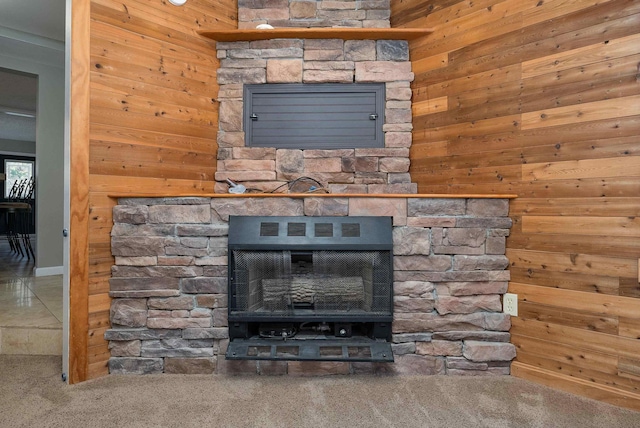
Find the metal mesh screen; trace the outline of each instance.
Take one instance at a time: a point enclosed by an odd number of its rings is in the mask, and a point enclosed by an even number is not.
[[[302,274],[296,266],[292,267],[292,253],[288,251],[247,251],[233,250],[234,262],[231,289],[235,297],[235,307],[230,308],[232,311],[290,313],[300,310],[311,310],[324,313],[348,313],[385,314],[391,312],[392,267],[387,251],[313,251],[311,255],[312,261]]]

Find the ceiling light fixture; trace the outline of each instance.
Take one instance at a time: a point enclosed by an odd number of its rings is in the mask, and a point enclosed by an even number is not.
[[[7,115],[20,117],[31,118],[35,118],[35,115],[33,114],[22,113],[10,111],[5,111],[4,113]]]
[[[169,2],[170,3],[176,6],[181,6],[185,4],[187,0],[168,0]]]

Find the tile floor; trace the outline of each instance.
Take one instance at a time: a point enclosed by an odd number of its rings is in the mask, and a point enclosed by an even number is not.
[[[39,277],[33,276],[33,261],[12,253],[6,239],[0,239],[0,354],[53,355],[61,355],[62,347],[62,275]]]

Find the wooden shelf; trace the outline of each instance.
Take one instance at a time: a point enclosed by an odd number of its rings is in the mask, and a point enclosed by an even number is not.
[[[252,29],[222,30],[202,30],[197,33],[203,36],[221,42],[250,41],[274,39],[332,39],[355,40],[413,40],[430,34],[434,31],[432,29],[382,28],[277,28],[264,30]]]

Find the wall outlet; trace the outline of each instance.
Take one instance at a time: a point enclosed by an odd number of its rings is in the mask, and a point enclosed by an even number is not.
[[[512,316],[518,316],[518,295],[511,293],[505,293],[503,296],[503,312]]]

